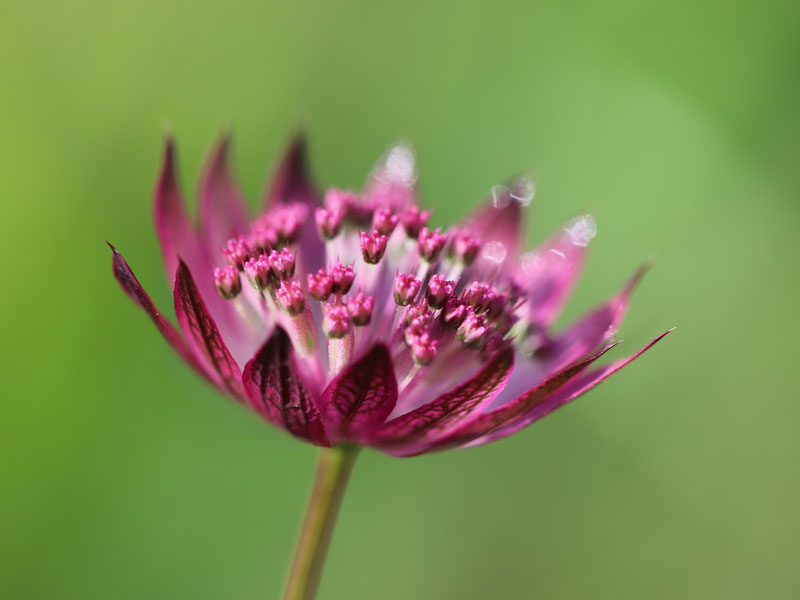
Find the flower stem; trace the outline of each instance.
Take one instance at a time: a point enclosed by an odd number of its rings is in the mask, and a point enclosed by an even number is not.
[[[349,476],[360,448],[356,446],[341,445],[331,448],[321,448],[312,491],[282,600],[311,600],[315,597],[327,550],[342,497],[346,488]]]

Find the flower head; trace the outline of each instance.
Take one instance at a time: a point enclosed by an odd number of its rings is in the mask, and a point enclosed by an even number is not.
[[[275,173],[259,216],[251,220],[227,161],[227,139],[217,146],[202,174],[199,227],[187,216],[175,174],[174,144],[168,139],[155,192],[156,225],[169,277],[175,279],[175,308],[180,331],[158,312],[121,255],[112,246],[114,274],[125,292],[144,309],[173,348],[192,367],[216,387],[292,435],[322,446],[348,443],[368,445],[398,457],[477,445],[503,438],[527,426],[589,390],[647,350],[666,332],[631,356],[597,368],[593,364],[611,348],[642,269],[620,291],[563,330],[552,327],[575,286],[596,227],[592,217],[579,217],[532,251],[522,253],[524,207],[532,201],[533,185],[524,179],[493,188],[486,203],[455,229],[428,229],[431,212],[417,206],[415,183],[417,174],[413,153],[405,147],[394,148],[373,170],[362,194],[329,189],[322,205],[307,173],[302,140],[294,142]],[[252,285],[243,287],[241,275]]]

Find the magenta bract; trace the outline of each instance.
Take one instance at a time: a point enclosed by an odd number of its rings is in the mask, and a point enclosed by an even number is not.
[[[638,271],[620,292],[562,331],[552,327],[578,280],[596,226],[591,216],[578,217],[539,247],[522,255],[525,207],[532,200],[533,184],[523,179],[493,188],[487,202],[455,228],[427,228],[430,212],[417,206],[415,161],[409,149],[396,146],[374,168],[362,193],[330,189],[321,202],[307,170],[302,139],[293,142],[267,188],[262,214],[251,220],[227,160],[228,138],[214,148],[200,182],[199,226],[188,216],[177,181],[175,149],[171,139],[166,144],[162,169],[155,188],[155,221],[169,279],[174,279],[174,299],[179,331],[163,318],[113,245],[113,272],[125,292],[146,312],[175,351],[214,386],[294,436],[324,447],[346,442],[371,446],[394,456],[411,456],[442,449],[474,446],[507,437],[571,401],[622,368],[670,332],[663,333],[633,355],[602,367],[592,366],[608,349],[625,315],[632,291],[645,269]]]

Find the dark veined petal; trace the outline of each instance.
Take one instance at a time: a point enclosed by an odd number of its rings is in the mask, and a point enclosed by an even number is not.
[[[401,448],[403,453],[417,453],[425,448],[434,440],[444,436],[489,406],[493,400],[504,387],[513,368],[514,358],[514,350],[509,348],[496,354],[484,364],[480,370],[463,384],[416,409],[387,422],[378,432],[372,443],[385,449],[395,447]]]
[[[175,284],[174,294],[175,308],[179,323],[187,340],[192,343],[197,354],[203,357],[207,367],[214,375],[217,385],[230,394],[243,401],[245,397],[241,382],[241,371],[225,344],[213,319],[209,313],[187,266],[183,261],[179,261]]]
[[[483,414],[467,423],[463,426],[437,440],[429,449],[441,449],[464,445],[478,438],[494,432],[513,420],[520,418],[533,409],[544,402],[615,345],[610,345],[590,357],[585,359],[558,372],[512,401],[490,412]]]
[[[214,380],[195,355],[193,351],[172,324],[166,320],[156,308],[152,301],[137,279],[125,260],[115,247],[109,243],[112,253],[112,266],[114,275],[123,290],[134,302],[147,313],[160,332],[176,352],[192,367],[202,375],[214,383]]]
[[[298,245],[303,264],[310,273],[322,268],[325,258],[324,244],[318,235],[314,219],[314,210],[320,202],[308,168],[304,136],[298,134],[288,148],[266,189],[264,202],[266,210],[278,204],[295,202],[305,204],[308,208],[308,217],[300,234]]]
[[[670,329],[657,337],[631,356],[622,359],[580,375],[569,382],[545,400],[531,407],[527,411],[497,428],[464,444],[465,447],[479,445],[504,438],[534,423],[588,391],[633,361],[675,329]]]
[[[221,259],[220,250],[230,238],[245,233],[248,227],[248,214],[244,197],[229,165],[229,150],[231,139],[227,133],[219,141],[213,149],[203,171],[200,183],[200,218],[209,255]]]
[[[382,344],[377,344],[361,358],[350,365],[331,381],[320,397],[319,405],[329,436],[335,436],[337,440],[360,442],[366,441],[385,421],[394,408],[398,398],[398,388],[388,349]]]
[[[320,414],[299,377],[293,362],[293,349],[289,337],[282,328],[276,327],[275,331],[252,360],[247,363],[241,378],[252,407],[270,421],[296,436],[321,446],[330,446],[322,422]]]

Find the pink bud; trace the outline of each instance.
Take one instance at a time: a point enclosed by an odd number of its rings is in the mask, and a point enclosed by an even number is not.
[[[429,306],[437,309],[443,307],[448,298],[452,295],[455,288],[455,282],[446,280],[444,276],[436,274],[432,276],[428,284],[426,295]]]
[[[491,332],[482,315],[477,315],[472,307],[468,307],[466,316],[459,327],[456,334],[458,338],[463,344],[469,348],[479,349],[485,344],[488,337]]]
[[[392,213],[391,209],[384,207],[378,207],[373,214],[373,229],[379,233],[389,237],[394,230],[399,221],[399,217]]]
[[[262,254],[257,257],[249,259],[244,265],[244,271],[254,287],[259,290],[265,289],[270,283],[273,277],[267,256]]]
[[[330,240],[337,236],[341,229],[345,215],[345,211],[337,208],[333,209],[317,208],[315,212],[315,219],[320,236],[324,239]]]
[[[422,281],[416,279],[412,276],[404,273],[398,273],[395,280],[394,287],[394,298],[397,305],[406,306],[412,302],[416,297],[420,289]]]
[[[333,291],[334,283],[333,279],[326,273],[324,269],[320,269],[316,274],[307,274],[307,285],[310,294],[315,300],[322,301],[326,301]]]
[[[360,238],[363,260],[370,264],[378,264],[384,255],[388,241],[388,237],[377,232],[370,234],[361,231]]]
[[[447,325],[454,328],[458,328],[461,324],[466,314],[467,305],[463,304],[460,300],[453,296],[451,296],[446,302],[444,307],[440,315],[441,320]]]
[[[423,333],[414,337],[409,344],[412,356],[417,364],[423,366],[430,364],[434,359],[438,353],[439,347],[439,342],[428,333]]]
[[[280,252],[276,250],[272,250],[269,255],[269,264],[273,273],[277,279],[290,279],[294,274],[296,262],[296,256],[288,247],[284,247]]]
[[[226,299],[230,299],[236,297],[241,291],[241,282],[238,270],[233,265],[226,265],[224,268],[214,268],[214,277],[216,286],[221,296]]]
[[[279,240],[289,243],[295,242],[305,221],[308,215],[308,207],[304,204],[297,202],[276,206],[269,214],[269,221],[278,233]]]
[[[374,296],[365,297],[361,291],[356,296],[347,300],[347,308],[354,325],[359,326],[364,326],[370,323],[374,305]]]
[[[229,239],[222,251],[222,253],[229,264],[241,270],[245,262],[249,259],[251,255],[249,247],[242,238],[235,238],[233,239]]]
[[[333,293],[342,294],[346,294],[352,286],[355,276],[352,264],[345,266],[338,262],[330,269],[330,276],[333,281]]]
[[[278,232],[269,225],[256,224],[253,228],[248,236],[248,244],[255,250],[262,252],[268,252],[278,243]]]
[[[282,281],[280,287],[277,291],[276,294],[280,307],[290,316],[294,316],[303,312],[305,308],[304,294],[299,282],[293,280],[289,281]]]
[[[353,323],[350,314],[346,306],[341,305],[329,306],[325,312],[324,326],[327,336],[331,338],[339,338],[343,337],[353,329]]]
[[[447,234],[442,234],[440,228],[430,231],[427,227],[423,227],[420,231],[418,237],[418,250],[421,258],[430,263],[435,262],[438,258],[447,241]]]
[[[427,325],[432,322],[433,315],[423,301],[410,305],[406,310],[403,322],[406,327],[410,325],[413,322],[417,321],[418,324]]]
[[[469,266],[474,262],[482,245],[480,239],[467,232],[462,230],[453,234],[449,252],[453,257],[459,260],[465,265]]]
[[[426,225],[430,216],[430,211],[421,211],[416,207],[411,206],[405,209],[401,215],[400,220],[409,238],[416,239],[420,233],[421,229]]]

